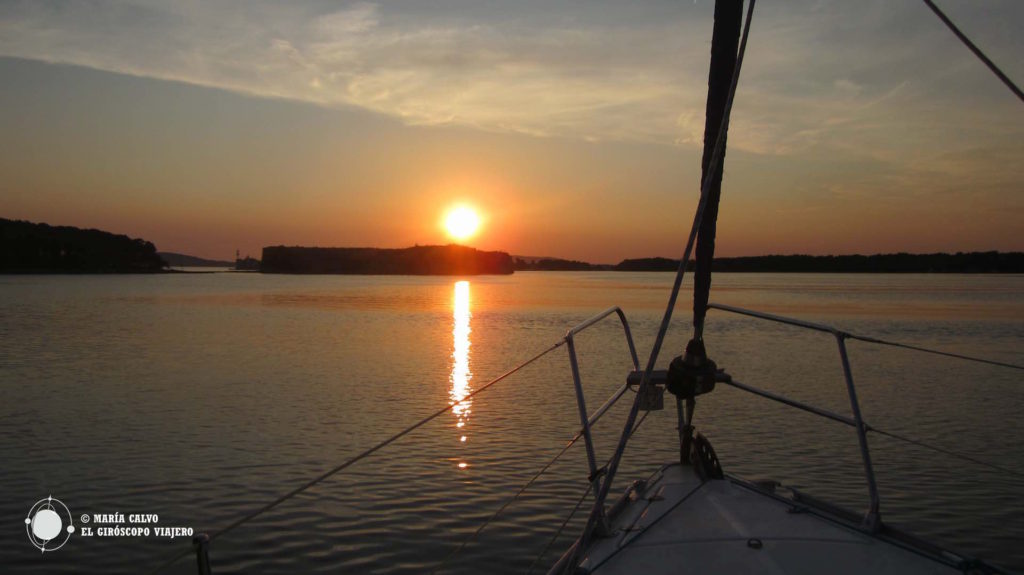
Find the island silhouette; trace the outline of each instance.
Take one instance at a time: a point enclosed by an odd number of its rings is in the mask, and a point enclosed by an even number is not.
[[[319,274],[391,274],[414,275],[455,275],[510,274],[514,272],[513,260],[508,253],[497,251],[483,251],[465,246],[451,244],[422,246],[398,249],[336,247],[338,248],[273,246],[263,248],[260,272],[267,273]]]

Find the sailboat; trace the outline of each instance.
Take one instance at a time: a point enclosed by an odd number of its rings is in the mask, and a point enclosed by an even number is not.
[[[677,273],[676,280],[647,368],[630,374],[626,382],[638,391],[613,456],[605,466],[596,466],[573,347],[569,348],[588,453],[591,488],[596,496],[582,534],[549,571],[549,575],[565,574],[752,573],[997,573],[1001,570],[978,559],[953,552],[885,524],[867,434],[875,432],[906,441],[919,442],[872,427],[862,417],[845,341],[853,339],[958,357],[970,361],[995,362],[929,350],[845,332],[835,327],[709,302],[712,260],[729,118],[753,14],[754,0],[749,0],[743,27],[743,0],[716,1],[707,105],[701,195],[687,247]],[[864,513],[853,512],[772,481],[751,481],[725,472],[709,440],[696,430],[694,419],[697,397],[713,392],[717,385],[726,385],[853,428],[857,438],[870,500]],[[703,336],[705,319],[710,308],[823,333],[835,338],[852,415],[836,413],[740,382],[710,359]],[[651,476],[632,482],[616,502],[606,505],[612,482],[640,412],[665,408],[665,391],[674,396],[678,420],[680,459],[661,466]],[[683,354],[673,359],[666,371],[654,368],[694,243],[696,247],[694,290],[694,333]],[[1022,99],[1019,89],[929,0],[925,3]]]
[[[586,447],[589,488],[580,503],[593,494],[585,525],[574,542],[549,569],[548,574],[771,573],[1003,573],[998,567],[896,529],[886,523],[871,457],[869,434],[878,434],[985,466],[985,462],[870,425],[862,415],[845,342],[857,340],[1020,370],[1023,366],[914,346],[844,331],[835,327],[711,302],[711,272],[729,119],[748,38],[755,0],[724,0],[715,3],[700,199],[647,366],[641,366],[626,314],[614,306],[571,328],[560,340],[471,392],[463,393],[428,416],[216,532],[195,536],[191,549],[181,551],[152,572],[156,573],[192,552],[200,575],[209,574],[211,541],[375,453],[436,418],[457,408],[549,353],[564,346],[568,350],[581,431],[540,474],[580,439]],[[697,399],[726,385],[851,428],[857,439],[868,496],[866,510],[855,512],[770,480],[747,479],[727,472],[708,438],[696,429]],[[849,401],[850,414],[838,413],[749,385],[717,365],[704,339],[705,320],[710,309],[817,332],[834,339]],[[620,321],[634,367],[620,388],[595,411],[587,410],[575,346],[576,335],[610,318]],[[647,413],[665,408],[674,404],[678,421],[679,459],[655,467],[649,476],[633,480],[613,502],[610,494],[627,444]],[[657,369],[660,353],[690,259],[695,253],[693,333],[684,353],[669,362],[667,368]],[[613,456],[599,465],[590,428],[631,389],[635,394]],[[923,2],[1022,100],[1023,93],[929,0]]]

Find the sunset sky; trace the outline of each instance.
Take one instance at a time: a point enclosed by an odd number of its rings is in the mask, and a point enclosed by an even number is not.
[[[524,255],[546,255],[612,263],[628,257],[680,255],[697,197],[713,1],[591,2],[419,0],[405,3],[61,1],[0,1],[0,217],[104,229],[152,240],[160,250],[231,259],[236,249],[257,256],[264,245],[379,246],[446,243],[445,210],[456,204],[474,205],[482,220],[469,245]],[[760,1],[757,6],[731,127],[719,229],[719,255],[1024,250],[1024,107],[918,0]],[[939,5],[1019,84],[1024,83],[1024,3],[1019,0],[939,0]]]

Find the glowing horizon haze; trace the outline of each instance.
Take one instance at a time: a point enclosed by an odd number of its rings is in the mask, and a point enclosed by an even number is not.
[[[38,0],[0,3],[0,217],[97,228],[152,240],[160,250],[220,259],[274,245],[401,247],[449,242],[441,221],[457,205],[474,205],[483,222],[468,243],[482,249],[613,263],[628,257],[679,256],[692,217],[698,186],[713,2],[574,3],[429,0],[411,3],[263,2],[173,3],[139,0],[100,2]],[[1024,250],[1024,106],[919,2],[808,0],[758,3],[729,134],[718,240],[720,255]],[[944,0],[939,4],[1019,84],[1024,81],[1024,2]]]

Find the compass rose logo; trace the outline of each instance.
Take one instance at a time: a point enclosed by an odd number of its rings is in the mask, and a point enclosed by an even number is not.
[[[49,496],[36,502],[31,508],[25,520],[27,534],[31,543],[43,553],[55,551],[67,543],[75,529],[70,511],[65,504],[58,499]]]

